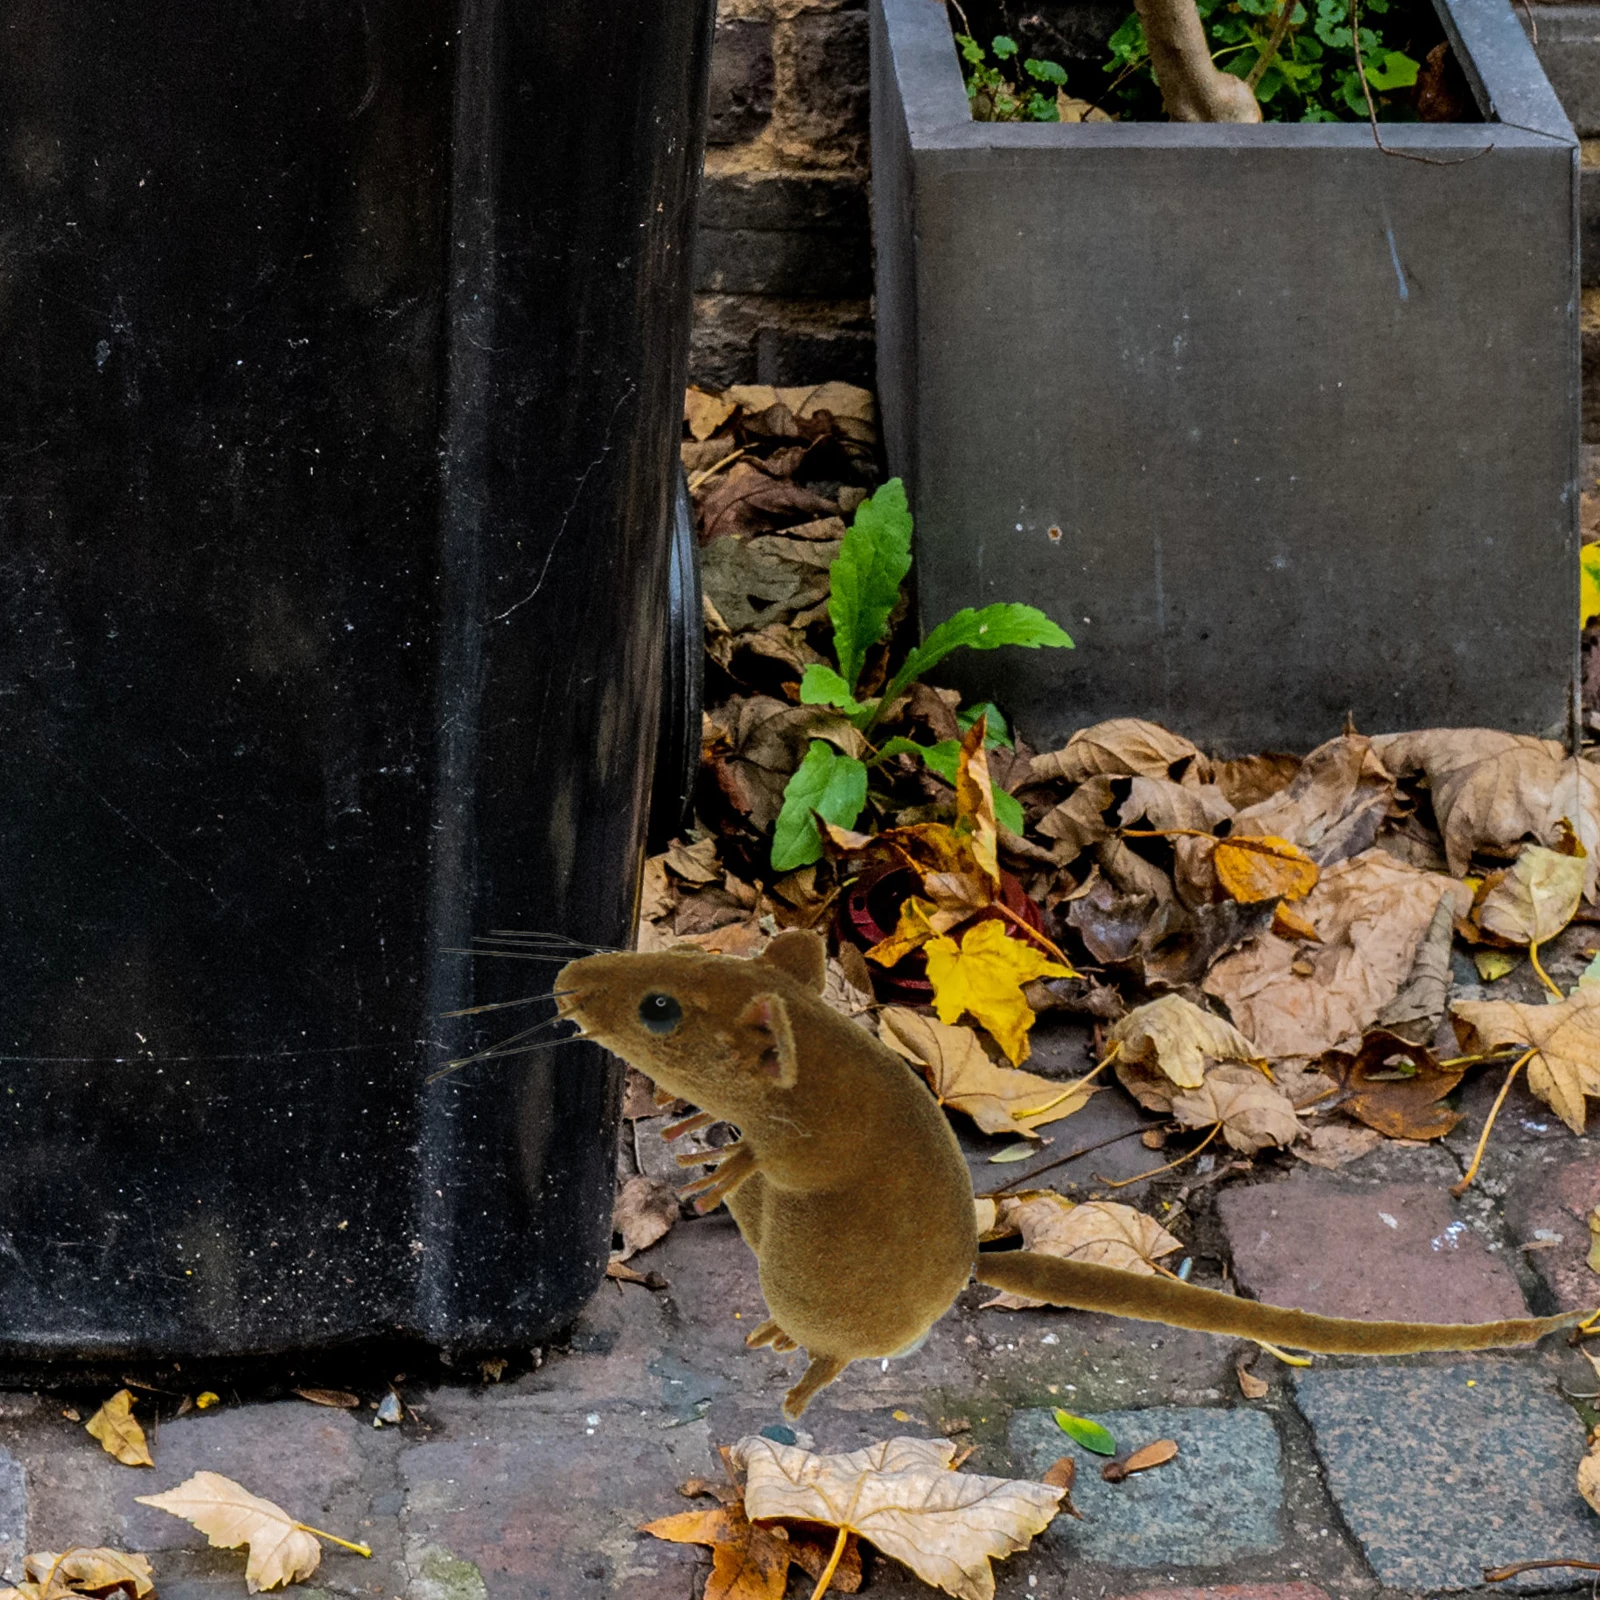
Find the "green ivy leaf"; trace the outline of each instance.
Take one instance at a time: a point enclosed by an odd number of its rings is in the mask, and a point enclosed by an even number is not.
[[[1416,83],[1420,64],[1400,51],[1387,51],[1376,65],[1371,60],[1364,63],[1369,86],[1381,92],[1410,87]],[[1363,36],[1368,31],[1363,29]]]
[[[1017,54],[1018,47],[1016,41],[1009,36],[1001,35],[994,37],[992,41],[992,49],[995,56],[999,59],[1009,59]]]
[[[801,704],[833,706],[853,715],[866,709],[852,696],[843,678],[834,670],[821,663],[811,663],[805,669],[800,688]]]
[[[1054,1412],[1054,1419],[1061,1430],[1086,1449],[1103,1456],[1114,1457],[1118,1451],[1115,1439],[1104,1426],[1087,1418],[1080,1417],[1058,1408]]]
[[[819,814],[832,825],[849,828],[856,822],[866,801],[867,770],[861,761],[841,754],[822,741],[813,739],[799,768],[791,777],[785,789],[781,811],[775,823],[771,859],[775,871],[786,872],[822,859],[823,848],[813,812]]]
[[[1060,86],[1066,82],[1066,71],[1060,64],[1052,60],[1030,58],[1024,62],[1024,68],[1034,79]]]
[[[854,694],[867,651],[881,640],[912,560],[910,547],[913,525],[902,480],[894,477],[857,508],[852,524],[830,569],[830,613],[834,626],[834,646],[840,677],[848,694]]]

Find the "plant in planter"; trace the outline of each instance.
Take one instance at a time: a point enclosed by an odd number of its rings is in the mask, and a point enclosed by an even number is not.
[[[1081,648],[1069,679],[1051,652],[1005,660],[962,654],[941,669],[967,700],[1001,699],[1025,741],[1046,748],[1086,719],[1134,713],[1190,727],[1222,749],[1309,748],[1352,714],[1359,725],[1485,724],[1539,733],[1565,720],[1576,663],[1578,402],[1575,139],[1506,0],[1437,0],[1438,15],[1484,120],[1386,124],[1382,149],[1359,123],[975,122],[945,8],[925,0],[873,0],[873,132],[879,384],[890,470],[903,475],[918,508],[918,607],[925,629],[953,611],[1019,592],[1069,625]]]

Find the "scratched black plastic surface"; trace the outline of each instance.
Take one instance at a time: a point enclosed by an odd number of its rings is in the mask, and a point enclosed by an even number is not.
[[[267,0],[220,6],[0,0],[0,1210],[0,1355],[258,1353],[400,1331],[460,1348],[534,1339],[571,1316],[596,1283],[607,1245],[617,1090],[613,1067],[586,1045],[423,1083],[446,1058],[495,1031],[441,1012],[548,987],[549,968],[471,962],[449,951],[489,927],[537,926],[613,943],[629,928],[657,720],[670,496],[687,336],[688,280],[710,4]]]

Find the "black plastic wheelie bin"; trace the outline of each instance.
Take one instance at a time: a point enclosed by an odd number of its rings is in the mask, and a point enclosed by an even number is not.
[[[446,1012],[549,988],[549,969],[454,953],[494,927],[542,928],[609,945],[628,939],[646,831],[664,675],[678,738],[698,743],[698,718],[684,713],[699,607],[669,604],[669,556],[712,0],[251,0],[221,5],[0,0],[0,871],[0,1359],[269,1354],[397,1333],[461,1351],[533,1341],[572,1317],[599,1278],[608,1245],[618,1069],[583,1043],[426,1082],[495,1018],[444,1020]]]

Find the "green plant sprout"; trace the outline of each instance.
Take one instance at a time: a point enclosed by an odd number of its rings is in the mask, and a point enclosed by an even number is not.
[[[1026,84],[1019,88],[1006,78],[997,66],[989,64],[987,54],[971,34],[958,34],[955,39],[963,57],[972,69],[965,82],[974,120],[1009,122],[1031,121],[1052,122],[1060,120],[1056,92],[1066,81],[1066,70],[1055,61],[1030,58],[1021,63],[1023,69],[1036,83],[1052,86],[1046,91]],[[995,35],[990,46],[997,61],[1012,60],[1018,53],[1017,43],[1007,35]]]
[[[859,506],[830,572],[830,606],[836,667],[813,662],[806,670],[801,685],[801,703],[838,708],[868,740],[881,717],[918,680],[957,648],[992,649],[1007,645],[1073,647],[1068,635],[1034,606],[1000,602],[979,609],[965,608],[933,629],[907,656],[879,696],[862,700],[855,696],[868,653],[883,640],[910,566],[913,524],[902,481],[896,477]],[[820,739],[811,741],[804,760],[788,782],[774,830],[771,859],[774,870],[788,871],[818,860],[823,852],[816,816],[838,827],[853,827],[867,801],[869,770],[895,754],[912,754],[930,770],[953,783],[960,745],[953,739],[926,746],[899,736],[889,739],[865,761],[839,751]],[[986,745],[1010,744],[1009,729],[996,709],[987,703],[967,708],[959,724],[969,729],[980,714],[988,714]],[[996,818],[1017,833],[1024,823],[1020,804],[1004,790],[994,789]]]

